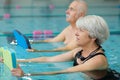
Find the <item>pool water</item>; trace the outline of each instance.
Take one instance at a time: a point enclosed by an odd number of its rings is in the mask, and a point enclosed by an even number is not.
[[[39,72],[50,71],[61,70],[69,67],[72,66],[72,62],[63,62],[59,63],[20,63],[20,65],[25,72],[28,73],[34,73]],[[8,46],[16,51],[16,57],[19,59],[31,58],[43,56],[52,56],[57,55],[62,53],[64,52],[54,52],[50,53],[52,52],[38,53],[31,53],[26,51],[26,50],[19,46],[9,45],[8,43],[7,47]],[[71,74],[63,74],[51,76],[37,76],[23,77],[22,80],[30,80],[28,79],[37,80],[57,80],[55,79],[60,80],[73,80],[76,75],[76,79],[77,78],[82,80],[82,74],[80,73],[73,73]],[[9,70],[6,66],[1,63],[0,66],[1,64],[0,73],[1,71],[0,76],[1,74],[0,80],[6,80],[8,78],[11,80],[17,80],[17,78],[11,75],[10,71]],[[31,46],[33,47],[43,49],[51,49],[59,46],[63,46],[63,43],[45,43],[47,44],[43,43],[45,44],[35,44]],[[6,74],[8,75],[6,79]],[[52,48],[50,47],[53,46]],[[70,76],[72,77],[69,77]]]
[[[119,49],[120,43],[119,45],[120,40],[120,38],[119,40],[120,35],[111,35],[109,39],[102,45],[106,52],[106,56],[108,57],[109,66],[113,69],[118,70],[116,71],[120,72],[120,68],[119,70],[120,65],[119,60],[120,56],[119,52],[120,53]],[[32,73],[41,72],[50,71],[61,70],[72,66],[73,62],[61,62],[59,63],[20,63],[20,65],[25,72],[26,73]],[[64,74],[48,76],[36,76],[24,77],[20,80],[74,80],[74,78],[76,78],[75,80],[85,80],[85,75],[79,72],[79,73]],[[43,56],[52,56],[57,55],[65,52],[49,52],[33,53],[27,52],[26,50],[19,46],[18,46],[7,44],[4,45],[7,46],[15,50],[16,52],[16,56],[18,59],[31,58]],[[6,66],[1,63],[0,64],[0,80],[7,80],[9,77],[9,80],[17,80],[17,78],[11,75],[10,71],[9,70]],[[59,43],[46,43],[36,44],[32,44],[32,48],[33,47],[37,49],[50,49],[55,48],[59,46],[63,46],[63,43],[61,42]],[[7,43],[6,37],[0,37],[3,42],[4,40],[4,43]],[[2,46],[5,44],[1,44]]]
[[[66,3],[64,7],[63,7],[61,3],[61,8],[59,5],[53,12],[45,10],[39,6],[40,7],[33,8],[31,6],[27,7],[25,7],[23,3],[23,8],[18,10],[14,8],[14,5],[12,5],[13,7],[11,10],[12,17],[8,19],[1,19],[3,9],[0,7],[1,10],[0,15],[0,47],[8,46],[16,51],[16,56],[18,59],[23,58],[21,59],[28,58],[33,58],[43,56],[52,56],[60,54],[65,52],[45,52],[33,53],[28,52],[20,46],[10,45],[10,39],[11,35],[6,35],[6,31],[8,33],[10,33],[15,29],[17,29],[24,34],[32,36],[32,32],[35,30],[42,30],[40,31],[48,30],[52,30],[54,34],[55,33],[60,33],[68,24],[65,20],[65,10],[67,7]],[[105,50],[106,55],[108,59],[109,65],[111,68],[117,70],[119,73],[120,71],[120,62],[119,64],[120,55],[120,14],[119,9],[114,7],[118,4],[111,4],[111,7],[110,7],[109,2],[102,4],[104,3],[98,3],[96,2],[95,4],[91,3],[89,7],[90,7],[90,10],[88,14],[95,14],[102,15],[102,17],[104,17],[108,24],[110,29],[110,31],[117,31],[119,32],[115,34],[111,33],[110,38],[102,45]],[[48,76],[35,76],[25,77],[21,79],[16,77],[12,76],[8,68],[2,63],[0,63],[0,80],[85,80],[86,76],[83,74],[79,72],[80,73],[63,74]],[[21,67],[24,71],[26,73],[34,73],[39,72],[50,71],[61,70],[72,66],[73,62],[62,62],[60,63],[19,63]],[[65,45],[61,42],[57,43],[50,43],[32,44],[33,49],[34,48],[43,50],[44,49],[51,49],[59,47]],[[34,6],[37,6],[37,3],[35,3]],[[103,0],[98,0],[98,2],[101,1]],[[39,0],[35,0],[38,1],[39,3]],[[65,0],[68,1],[70,0]],[[23,0],[19,0],[21,1]],[[44,0],[46,1],[48,0]],[[61,1],[63,0],[59,0]],[[96,6],[97,4],[97,8]]]

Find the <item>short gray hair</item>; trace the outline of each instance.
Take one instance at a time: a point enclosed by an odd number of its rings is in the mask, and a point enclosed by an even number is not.
[[[76,1],[81,4],[78,6],[78,8],[79,12],[83,12],[85,16],[87,14],[87,10],[88,8],[87,3],[83,0],[73,0]]]
[[[76,23],[76,25],[79,29],[83,29],[88,31],[89,32],[89,36],[92,38],[96,38],[96,42],[99,46],[101,44],[105,41],[105,39],[106,41],[109,36],[109,30],[108,26],[106,22],[102,17],[94,15],[89,15],[78,19]]]

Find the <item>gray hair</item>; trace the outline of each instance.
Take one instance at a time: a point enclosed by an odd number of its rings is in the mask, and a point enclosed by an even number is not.
[[[88,8],[87,3],[83,0],[73,0],[76,1],[81,4],[78,6],[79,13],[83,12],[85,16],[87,14],[87,10]]]
[[[99,46],[101,44],[105,41],[105,39],[106,41],[109,36],[109,30],[108,26],[106,22],[102,17],[94,15],[91,15],[87,16],[80,18],[77,20],[76,25],[79,29],[83,29],[88,31],[89,32],[89,36],[92,38],[96,38],[96,42]]]

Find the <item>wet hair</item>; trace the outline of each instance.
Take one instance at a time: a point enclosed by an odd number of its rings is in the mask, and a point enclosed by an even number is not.
[[[78,6],[79,13],[78,14],[82,12],[84,15],[84,17],[87,13],[87,7],[88,9],[87,3],[83,0],[73,0],[76,1],[81,4]]]
[[[78,19],[76,23],[76,26],[80,29],[87,30],[89,32],[89,36],[92,38],[96,38],[96,42],[99,46],[101,44],[105,41],[105,39],[106,41],[109,36],[109,30],[108,26],[106,22],[102,17],[94,15],[89,15]]]

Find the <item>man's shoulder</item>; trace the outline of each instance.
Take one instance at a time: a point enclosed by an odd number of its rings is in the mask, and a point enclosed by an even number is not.
[[[71,26],[69,25],[63,30],[67,30],[71,28]]]
[[[70,25],[69,25],[60,33],[65,33],[69,31],[70,29]]]

